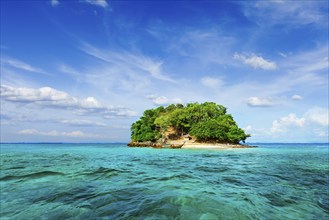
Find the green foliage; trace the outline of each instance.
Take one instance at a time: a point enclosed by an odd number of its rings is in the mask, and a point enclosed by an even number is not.
[[[189,134],[195,137],[199,141],[206,141],[225,143],[238,143],[241,141],[245,141],[250,135],[245,133],[241,128],[239,128],[231,115],[226,113],[227,109],[223,106],[212,102],[206,102],[201,104],[195,103],[190,103],[185,106],[181,104],[174,105],[170,105],[166,108],[162,107],[145,111],[143,115],[139,120],[132,124],[131,129],[132,133],[131,136],[133,141],[155,141],[160,138],[169,128],[173,128],[177,135]]]

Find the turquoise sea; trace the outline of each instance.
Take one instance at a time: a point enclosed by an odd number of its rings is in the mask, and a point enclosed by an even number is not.
[[[2,219],[118,219],[148,219],[152,220],[173,219],[191,220],[198,219],[208,220],[215,219],[312,219],[316,220],[329,219],[329,151],[328,144],[255,144],[259,148],[247,149],[210,150],[129,148],[124,144],[1,144],[0,184],[1,194],[0,215]]]

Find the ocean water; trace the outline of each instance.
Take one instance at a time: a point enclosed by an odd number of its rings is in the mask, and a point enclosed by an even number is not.
[[[257,144],[258,148],[248,149],[210,150],[129,148],[122,144],[1,144],[0,183],[1,196],[0,213],[1,219],[131,219],[149,220],[176,219],[189,220],[236,219],[329,219],[329,151],[328,144]]]

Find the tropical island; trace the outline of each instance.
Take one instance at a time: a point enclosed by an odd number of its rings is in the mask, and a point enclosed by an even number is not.
[[[166,107],[161,106],[154,109],[145,110],[141,118],[131,125],[131,141],[127,146],[134,147],[174,148],[245,148],[250,146],[242,145],[250,135],[245,133],[243,129],[239,128],[231,115],[227,113],[227,108],[212,102],[207,102],[203,103],[190,103],[185,105],[181,104],[172,104]]]

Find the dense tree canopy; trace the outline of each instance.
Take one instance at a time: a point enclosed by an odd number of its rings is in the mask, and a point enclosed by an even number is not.
[[[174,105],[175,104],[170,105],[165,108],[161,106],[157,108],[144,111],[143,116],[131,126],[131,137],[133,141],[141,142],[144,141],[150,141],[154,142],[165,136],[168,130],[174,131],[175,136],[181,136],[188,134],[196,138],[197,141],[204,142],[233,143],[238,143],[241,141],[245,141],[250,135],[245,133],[241,128],[239,128],[231,115],[226,113],[226,109],[224,106],[211,102],[206,102],[201,104],[197,103],[192,103],[185,105],[180,104]]]

